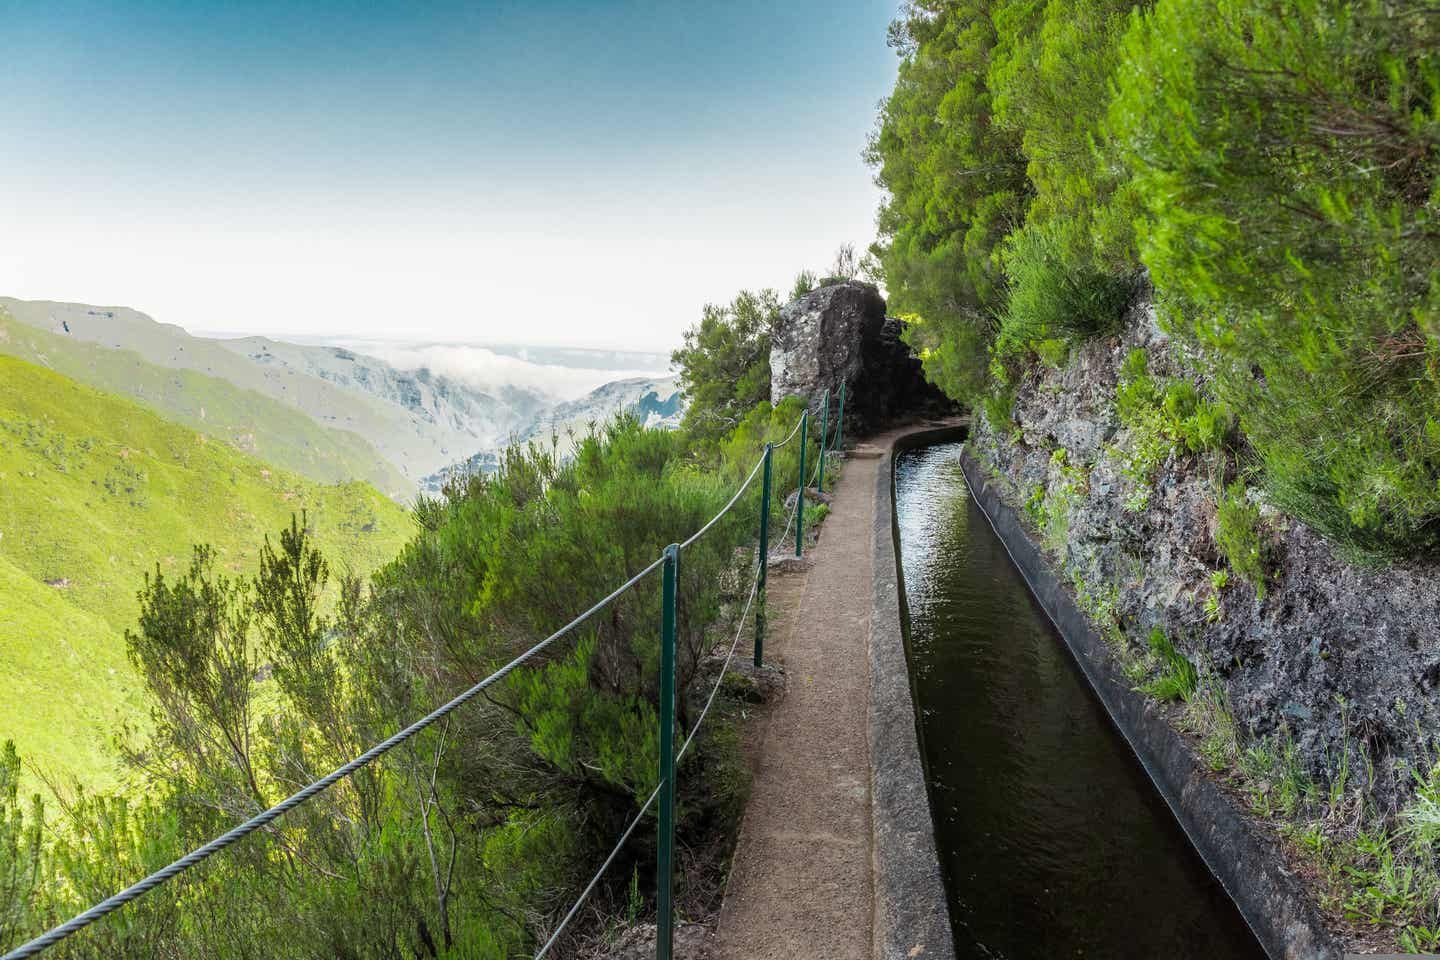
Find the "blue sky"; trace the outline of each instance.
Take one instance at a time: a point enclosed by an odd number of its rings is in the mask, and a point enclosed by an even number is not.
[[[823,268],[840,242],[869,243],[878,196],[860,156],[878,101],[894,83],[895,59],[884,40],[895,2],[367,4],[11,3],[0,0],[7,41],[0,59],[0,116],[8,146],[1,154],[0,294],[130,305],[188,329],[545,342],[668,349],[707,301],[726,300],[741,286],[786,286],[799,267]]]

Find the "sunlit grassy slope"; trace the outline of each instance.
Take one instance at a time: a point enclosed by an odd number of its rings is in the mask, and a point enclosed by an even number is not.
[[[11,357],[0,357],[0,679],[0,739],[13,738],[25,759],[53,773],[98,785],[112,784],[117,771],[109,758],[110,729],[121,719],[140,719],[147,711],[123,650],[123,631],[134,624],[143,573],[158,567],[167,574],[184,570],[195,543],[210,543],[226,572],[252,574],[261,540],[303,509],[334,568],[368,572],[396,553],[411,531],[406,511],[365,483],[324,485],[273,467],[129,401]]]
[[[0,352],[44,366],[90,386],[138,401],[170,419],[228,443],[271,464],[323,482],[363,479],[389,495],[407,495],[414,486],[365,439],[354,432],[324,427],[302,411],[250,389],[243,388],[217,376],[150,363],[138,353],[60,335],[20,322],[0,306]]]

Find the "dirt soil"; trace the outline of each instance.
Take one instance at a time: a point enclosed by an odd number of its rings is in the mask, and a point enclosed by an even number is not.
[[[872,605],[872,529],[876,471],[883,462],[863,447],[845,463],[809,565],[789,571],[772,568],[769,591],[773,611],[767,656],[784,664],[787,691],[763,721],[753,783],[718,924],[716,956],[720,960],[758,960],[795,957],[862,958],[871,955],[873,905],[870,770],[867,735],[869,668],[867,645]]]

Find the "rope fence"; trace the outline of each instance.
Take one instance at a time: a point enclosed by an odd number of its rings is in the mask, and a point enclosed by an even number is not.
[[[762,454],[726,505],[685,541],[668,546],[661,555],[578,616],[451,700],[301,790],[63,923],[5,954],[0,960],[23,960],[37,955],[266,826],[445,718],[579,627],[658,570],[663,572],[661,668],[661,748],[659,782],[628,824],[587,885],[534,957],[538,960],[549,955],[641,823],[658,802],[660,806],[657,880],[658,926],[656,960],[671,960],[674,922],[672,909],[675,771],[707,717],[733,661],[752,607],[756,608],[754,664],[761,666],[765,628],[764,599],[769,558],[769,520],[774,452],[800,436],[798,493],[779,541],[782,545],[795,527],[795,556],[803,556],[805,489],[822,476],[828,453],[830,392],[824,394],[819,455],[807,481],[805,461],[810,414],[807,408],[782,442],[766,444]],[[710,532],[738,504],[755,479],[763,474],[760,516],[752,564],[754,571],[746,599],[738,617],[735,632],[705,704],[678,750],[674,750],[676,665],[677,571],[682,552]],[[845,389],[842,383],[834,449],[840,448]]]

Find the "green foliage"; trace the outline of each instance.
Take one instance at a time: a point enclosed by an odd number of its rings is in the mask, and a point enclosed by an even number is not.
[[[817,276],[812,270],[802,269],[795,277],[789,299],[793,301],[815,289],[817,285]]]
[[[1122,366],[1116,392],[1116,410],[1127,432],[1117,446],[1122,472],[1133,484],[1125,504],[1129,510],[1140,511],[1147,507],[1155,470],[1175,452],[1199,453],[1222,448],[1233,432],[1234,419],[1226,405],[1204,399],[1192,382],[1176,379],[1157,380],[1148,373],[1148,355],[1142,347],[1129,352]]]
[[[130,773],[147,786],[143,799],[81,791],[63,797],[53,839],[42,840],[43,807],[22,810],[16,789],[20,765],[12,747],[0,758],[0,942],[9,945],[107,895],[351,758],[532,645],[715,515],[759,451],[744,442],[773,436],[799,414],[798,402],[753,411],[703,470],[683,432],[647,431],[632,417],[619,417],[580,442],[565,462],[540,445],[510,449],[494,475],[471,477],[415,508],[420,533],[368,584],[347,574],[336,581],[308,515],[294,516],[258,549],[252,575],[234,570],[212,546],[196,546],[189,566],[176,574],[159,565],[143,580],[136,623],[126,634],[128,656],[153,708],[148,730],[132,731],[124,755]],[[553,911],[567,904],[656,784],[659,579],[655,574],[451,717],[292,812],[274,829],[235,846],[167,889],[108,918],[77,944],[77,955],[113,956],[501,958],[529,952]],[[734,603],[736,551],[753,536],[758,489],[684,552],[679,579],[679,725],[683,736],[705,694],[696,682],[723,604]],[[681,839],[712,816],[729,816],[746,785],[722,698],[714,721],[687,756],[680,798]],[[649,861],[643,830],[625,856]]]
[[[1229,704],[1222,681],[1212,671],[1206,670],[1198,673],[1194,689],[1186,699],[1178,726],[1198,739],[1200,756],[1210,770],[1220,772],[1228,770],[1234,766],[1240,753],[1240,730]]]
[[[1440,763],[1436,763],[1425,772],[1413,771],[1416,789],[1413,799],[1401,812],[1400,819],[1406,834],[1420,845],[1433,849],[1440,845]]]
[[[1141,691],[1161,701],[1186,700],[1194,693],[1198,682],[1198,676],[1195,666],[1175,648],[1172,642],[1161,628],[1155,627],[1146,640],[1150,653],[1157,663],[1157,674],[1150,680],[1138,687]]]
[[[44,367],[96,389],[135,401],[166,419],[233,446],[237,451],[325,484],[362,479],[391,497],[409,493],[414,484],[378,453],[368,440],[353,431],[327,428],[302,411],[216,376],[149,363],[137,352],[109,348],[49,332],[18,321],[0,307],[0,352]]]
[[[1440,554],[1440,240],[1433,226],[1440,183],[1440,22],[1423,3],[1249,0],[1159,0],[1151,8],[1113,0],[1004,0],[988,5],[927,2],[908,4],[890,32],[902,60],[895,90],[882,107],[868,156],[888,197],[880,213],[877,252],[894,304],[909,315],[906,339],[921,353],[927,376],[957,399],[974,404],[1010,383],[1045,339],[1083,339],[1112,329],[1145,266],[1170,328],[1190,340],[1208,393],[1187,412],[1171,409],[1169,439],[1194,453],[1228,443],[1238,425],[1259,456],[1270,500],[1361,559]],[[1141,479],[1164,453],[1155,429],[1131,452],[1132,508],[1146,505]]]
[[[1088,489],[1088,474],[1082,465],[1071,463],[1066,449],[1062,447],[1054,451],[1051,458],[1053,479],[1050,483],[1044,499],[1042,530],[1042,538],[1046,546],[1054,553],[1062,553],[1068,541],[1070,517]]]
[[[1042,362],[1047,366],[1053,369],[1062,369],[1068,361],[1070,354],[1070,344],[1062,339],[1046,339],[1033,342],[1033,349]]]
[[[1001,388],[995,392],[985,395],[981,401],[982,412],[990,426],[998,433],[1007,433],[1014,422],[1013,412],[1014,394],[1011,390]]]
[[[0,738],[14,739],[22,756],[62,784],[75,776],[94,787],[113,787],[121,778],[109,740],[121,720],[146,715],[142,684],[126,658],[122,632],[137,619],[136,589],[145,574],[159,568],[168,576],[184,570],[193,543],[211,544],[216,565],[231,575],[253,564],[265,532],[279,527],[296,511],[306,512],[317,541],[363,574],[395,554],[411,530],[404,510],[366,484],[321,485],[254,460],[228,445],[163,419],[143,407],[18,360],[0,356],[0,596],[0,645],[11,668],[11,710],[0,711]]]
[[[766,442],[778,444],[790,435],[806,406],[805,399],[789,396],[773,407],[767,402],[758,403],[720,446],[720,455],[707,457],[701,461],[705,469],[713,470],[727,478],[733,488],[745,479]],[[785,446],[772,453],[772,494],[770,524],[772,542],[785,527],[789,516],[784,507],[785,497],[798,486],[799,460],[799,442],[798,435]],[[807,474],[811,473],[819,455],[818,428],[812,429],[806,455]]]
[[[1264,598],[1270,560],[1258,504],[1252,501],[1243,481],[1237,480],[1217,494],[1217,518],[1216,543],[1233,573],[1253,585],[1259,597]]]
[[[1012,355],[1033,342],[1054,339],[1074,342],[1116,331],[1134,293],[1135,284],[1129,277],[1117,276],[1084,266],[1067,264],[1054,226],[1032,226],[1010,236],[1005,243],[1002,258],[1011,285],[1009,298],[1002,316],[998,347],[1001,354]]]
[[[1317,789],[1288,730],[1283,730],[1255,741],[1244,750],[1239,759],[1239,768],[1245,778],[1252,807],[1260,816],[1293,817],[1300,811],[1302,805],[1313,801],[1317,795]]]
[[[1128,293],[1138,266],[1132,223],[1137,209],[1124,168],[1116,160],[1114,148],[1104,128],[1112,76],[1120,60],[1122,42],[1133,4],[1127,0],[1006,1],[996,4],[993,14],[999,40],[986,82],[993,91],[994,123],[1019,139],[1033,196],[1026,209],[1024,233],[1039,233],[1026,243],[1042,242],[1053,269],[1070,277],[1087,277],[1096,288],[1112,285]],[[1114,324],[1115,317],[1101,313],[1094,315],[1095,331]],[[1007,267],[1011,284],[1017,295],[1028,281]]]
[[[873,249],[880,262],[894,311],[924,318],[908,327],[909,340],[923,356],[927,375],[954,397],[970,401],[984,392],[986,357],[995,321],[1004,302],[1004,277],[995,252],[1012,225],[1021,219],[1029,189],[1017,137],[992,123],[992,94],[985,79],[997,37],[986,5],[972,2],[956,4],[927,0],[909,5],[904,18],[891,26],[891,41],[902,57],[894,93],[884,102],[866,154],[888,196],[876,220],[881,239]]]
[[[1160,0],[1128,33],[1109,118],[1146,213],[1139,235],[1142,255],[1157,286],[1192,324],[1195,337],[1212,353],[1219,396],[1243,414],[1242,427],[1260,455],[1274,502],[1357,553],[1381,555],[1440,549],[1440,429],[1434,428],[1440,352],[1436,339],[1440,286],[1434,216],[1440,174],[1440,28],[1432,11],[1420,4],[1313,2],[1298,5],[1261,0]]]
[[[1085,338],[1115,329],[1136,288],[1138,268],[1130,228],[1134,205],[1127,179],[1099,134],[1129,4],[1110,0],[1071,3],[1006,0],[996,4],[911,3],[890,32],[902,59],[895,91],[884,104],[866,158],[877,167],[877,180],[890,194],[878,218],[881,240],[874,248],[895,306],[924,320],[910,324],[910,342],[921,352],[929,378],[957,398],[973,402],[988,393],[986,368],[992,348],[1002,357],[1022,356],[1036,340]]]
[[[22,934],[35,926],[36,892],[45,879],[42,873],[42,833],[44,826],[43,805],[38,795],[22,801],[20,778],[21,763],[13,741],[6,740],[0,750],[0,949],[9,949],[22,940]]]
[[[750,410],[770,396],[769,350],[771,333],[780,307],[777,292],[766,289],[756,293],[741,291],[729,305],[705,305],[700,322],[685,332],[683,346],[672,354],[672,362],[677,370],[680,386],[688,401],[683,427],[700,444],[714,444],[730,433]]]

